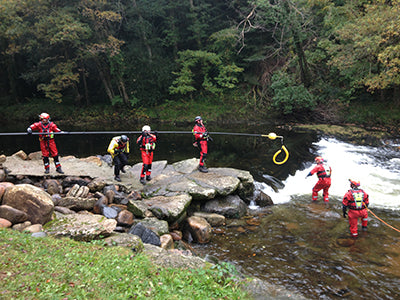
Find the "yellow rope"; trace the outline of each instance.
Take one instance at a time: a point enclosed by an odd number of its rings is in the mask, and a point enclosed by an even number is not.
[[[287,161],[289,157],[289,153],[287,149],[283,144],[281,148],[281,149],[276,152],[273,157],[273,162],[278,165],[284,164]],[[286,155],[284,159],[281,161],[280,162],[276,161],[276,157],[282,152],[282,150],[284,151]]]
[[[376,218],[389,227],[398,232],[400,232],[400,230],[390,225],[381,219],[374,213],[369,209],[367,208],[368,211],[376,217]]]

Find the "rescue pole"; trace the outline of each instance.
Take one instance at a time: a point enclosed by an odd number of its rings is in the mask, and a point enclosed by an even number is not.
[[[269,138],[270,140],[274,140],[278,138],[281,139],[281,149],[277,150],[273,157],[273,162],[278,165],[282,165],[288,160],[289,156],[289,152],[283,143],[283,136],[279,136],[272,132],[268,134],[256,134],[244,133],[222,132],[209,132],[209,134],[216,135],[224,135],[243,136],[247,136]],[[84,135],[107,134],[141,134],[143,131],[74,131],[62,131],[60,132],[53,132],[50,134],[61,135]],[[0,136],[9,136],[32,135],[43,135],[43,133],[37,132],[33,132],[28,134],[27,132],[11,132],[9,133],[0,133]],[[169,134],[192,134],[197,132],[187,131],[152,131],[152,133]],[[277,157],[282,153],[282,150],[285,155],[282,161],[277,161]]]

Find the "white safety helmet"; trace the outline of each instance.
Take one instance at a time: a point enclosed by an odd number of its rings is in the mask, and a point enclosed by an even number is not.
[[[146,132],[144,131],[150,132],[151,130],[150,126],[146,125],[142,127],[142,132]]]

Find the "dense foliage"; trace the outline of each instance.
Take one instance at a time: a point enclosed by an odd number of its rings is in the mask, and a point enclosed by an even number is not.
[[[227,93],[240,106],[250,106],[256,109],[274,109],[285,115],[311,112],[319,107],[361,99],[376,101],[388,100],[395,106],[400,105],[400,0],[310,0],[205,0],[201,1],[127,0],[110,1],[102,0],[0,0],[0,69],[0,100],[2,104],[25,103],[34,98],[47,98],[53,101],[89,106],[101,104],[128,107],[150,107],[184,99],[224,98]]]

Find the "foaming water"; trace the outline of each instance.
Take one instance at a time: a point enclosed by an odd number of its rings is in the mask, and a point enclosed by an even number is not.
[[[331,201],[341,201],[343,196],[349,188],[349,184],[348,179],[359,180],[363,189],[369,194],[370,198],[371,207],[375,207],[388,208],[396,210],[400,210],[400,163],[399,152],[387,147],[375,147],[354,145],[331,138],[328,139],[324,138],[314,144],[316,150],[315,155],[322,156],[332,168],[332,185],[329,191]],[[305,169],[296,171],[295,175],[291,175],[283,182],[285,186],[276,192],[269,186],[263,183],[258,183],[258,187],[266,193],[270,195],[275,204],[290,202],[293,196],[306,195],[311,199],[311,191],[317,180],[317,175],[306,178],[306,176],[315,165],[311,162],[306,164]],[[319,200],[322,201],[322,190],[319,196]]]

